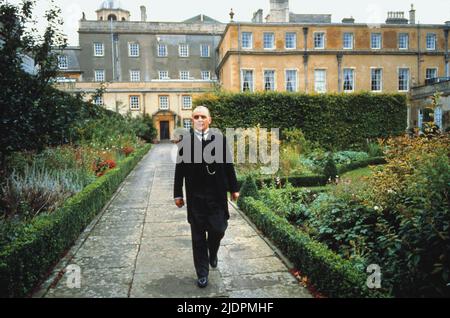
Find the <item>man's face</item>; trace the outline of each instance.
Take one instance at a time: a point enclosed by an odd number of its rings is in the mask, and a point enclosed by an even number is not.
[[[205,111],[197,111],[192,114],[192,119],[194,124],[194,128],[201,131],[204,130],[208,129],[211,122],[211,117],[209,117],[207,112]]]

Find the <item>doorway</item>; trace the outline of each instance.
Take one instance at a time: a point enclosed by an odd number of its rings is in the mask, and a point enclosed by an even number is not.
[[[160,140],[166,140],[170,139],[169,125],[169,121],[160,121]]]

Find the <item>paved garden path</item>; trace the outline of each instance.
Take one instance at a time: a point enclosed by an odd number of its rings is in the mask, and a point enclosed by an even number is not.
[[[85,230],[68,253],[60,262],[33,297],[234,297],[311,297],[310,293],[298,283],[278,256],[279,255],[254,228],[241,213],[230,204],[230,216],[229,225],[219,251],[219,260],[217,269],[211,269],[209,285],[203,289],[197,288],[191,245],[190,228],[186,218],[186,208],[179,209],[173,204],[172,193],[174,170],[172,155],[176,148],[172,143],[155,145],[126,179],[106,207]],[[80,270],[80,286],[76,285],[76,269]],[[68,268],[74,268],[75,272],[64,270]]]

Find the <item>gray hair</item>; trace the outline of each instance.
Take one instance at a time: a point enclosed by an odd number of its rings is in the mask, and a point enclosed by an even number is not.
[[[206,112],[209,118],[210,117],[211,117],[209,109],[205,106],[201,105],[199,106],[198,106],[194,109],[192,113],[195,114],[193,113],[200,112]]]

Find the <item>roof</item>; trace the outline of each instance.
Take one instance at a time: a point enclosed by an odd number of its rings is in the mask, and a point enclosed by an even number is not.
[[[291,12],[289,16],[289,22],[294,23],[331,23],[331,14],[295,14]]]
[[[184,23],[217,23],[219,24],[222,23],[208,16],[203,14],[199,14],[199,15],[193,17],[189,19],[182,21]]]

